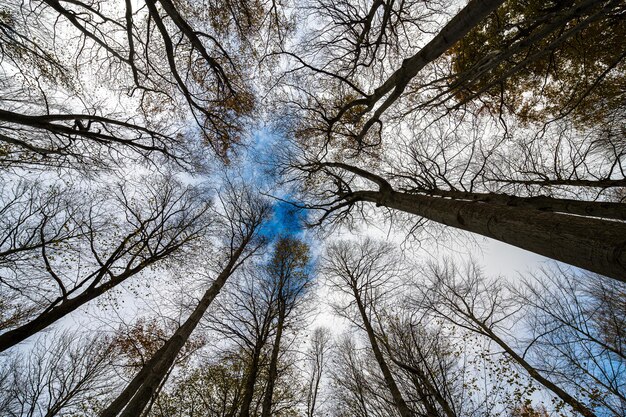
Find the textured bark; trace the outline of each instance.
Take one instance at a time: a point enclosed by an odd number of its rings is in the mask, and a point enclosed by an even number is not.
[[[463,201],[445,198],[395,192],[386,185],[379,191],[358,191],[345,196],[345,199],[372,202],[379,205],[417,215],[433,221],[495,239],[550,258],[592,271],[621,281],[626,282],[626,224],[624,223],[501,205],[471,201]]]
[[[435,190],[424,191],[424,194],[436,196],[447,197],[463,200],[476,201],[523,208],[533,209],[550,212],[558,212],[593,217],[621,220],[626,220],[626,204],[613,202],[593,201],[583,201],[571,199],[564,199],[545,196],[525,197],[520,197],[512,195],[493,193],[475,193],[459,191]]]

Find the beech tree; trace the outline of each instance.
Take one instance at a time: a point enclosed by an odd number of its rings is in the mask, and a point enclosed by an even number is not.
[[[175,253],[180,253],[203,235],[211,220],[206,216],[209,205],[197,190],[182,187],[175,180],[167,180],[131,193],[123,185],[111,191],[117,194],[112,205],[95,199],[90,207],[83,204],[92,198],[87,194],[62,195],[60,191],[53,189],[48,197],[54,204],[32,207],[32,195],[25,194],[26,200],[11,202],[6,215],[18,220],[7,229],[6,252],[10,259],[19,253],[23,258],[17,263],[8,263],[4,269],[6,276],[3,280],[3,290],[16,295],[28,290],[26,307],[32,311],[27,319],[17,323],[0,336],[0,350],[5,350],[29,337],[144,270]],[[30,212],[22,212],[23,207],[29,208]]]
[[[582,123],[606,121],[613,114],[623,114],[620,86],[624,83],[624,54],[619,40],[624,34],[623,5],[618,2],[577,2],[571,10],[565,3],[554,3],[509,1],[477,26],[450,51],[455,79],[451,83],[455,88],[458,101],[480,100],[480,104],[495,112],[506,110],[525,120],[561,117],[571,113]],[[558,31],[551,31],[549,26],[561,26]]]
[[[372,322],[376,314],[376,306],[382,299],[392,279],[396,278],[401,271],[398,257],[394,257],[391,247],[383,243],[367,240],[360,244],[345,242],[339,242],[329,247],[323,271],[337,289],[349,295],[351,299],[347,307],[341,307],[352,321],[352,309],[356,310],[358,322],[365,330],[376,361],[384,378],[385,384],[391,395],[395,407],[400,415],[404,417],[413,416],[414,412],[409,407],[401,392],[385,358]]]
[[[2,389],[12,394],[0,406],[15,415],[96,414],[103,416],[285,416],[422,416],[469,417],[567,414],[597,417],[624,414],[624,283],[626,279],[626,149],[624,115],[625,2],[618,0],[469,0],[460,3],[437,0],[124,0],[0,0],[0,340]],[[457,237],[465,247],[474,236],[484,236],[565,263],[514,279],[489,279],[474,265],[464,270],[445,260],[442,266],[427,266],[421,255],[446,251],[447,239]],[[307,320],[326,304],[309,302],[316,282],[315,255],[322,254],[323,294],[335,301],[335,313],[353,326],[341,338],[317,329],[306,346]],[[125,327],[102,318],[113,334],[83,339],[45,334],[75,318],[95,333],[104,331],[87,313],[117,313]],[[292,226],[281,209],[286,202],[298,207],[315,234],[281,235]],[[369,226],[388,232],[388,242],[368,240]],[[242,172],[236,182],[219,172]],[[168,311],[170,298],[177,298],[177,312]],[[357,234],[354,242],[329,238]],[[400,245],[392,243],[401,234],[408,238]],[[260,195],[274,194],[276,206]]]
[[[228,297],[223,299],[213,319],[216,331],[232,340],[244,356],[246,365],[241,402],[237,415],[244,416],[259,414],[264,415],[278,414],[275,387],[284,371],[280,367],[285,365],[285,350],[292,343],[294,328],[298,320],[293,314],[300,312],[310,283],[308,245],[294,238],[282,237],[275,242],[270,259],[263,263],[258,263],[246,271],[245,276],[232,288],[228,291]]]
[[[307,290],[311,283],[308,271],[309,255],[309,249],[306,243],[287,237],[283,237],[276,242],[272,259],[266,267],[267,278],[271,281],[276,298],[276,327],[274,339],[271,350],[268,373],[268,379],[263,399],[261,417],[268,417],[272,415],[273,405],[274,386],[278,376],[279,356],[281,352],[281,345],[285,343],[283,332],[288,329],[292,321],[292,316],[302,304]]]
[[[332,348],[332,333],[329,328],[323,327],[316,327],[313,331],[310,342],[311,344],[307,353],[307,361],[309,364],[309,370],[310,374],[308,384],[306,390],[306,397],[307,417],[314,417],[321,404],[318,404],[318,398],[320,395],[320,388],[324,374],[328,372],[329,358],[330,352]]]
[[[626,369],[626,357],[624,353],[623,309],[625,298],[624,284],[617,282],[605,282],[600,276],[552,266],[526,278],[524,286],[518,286],[519,304],[524,306],[526,327],[529,333],[524,343],[527,347],[526,352],[542,369],[548,369],[551,377],[588,401],[593,407],[617,415],[624,412],[623,404],[626,397],[622,383]]]
[[[593,405],[569,391],[540,366],[532,364],[526,357],[525,353],[520,353],[505,339],[506,322],[524,307],[507,294],[502,285],[487,282],[477,266],[471,264],[464,270],[459,270],[452,263],[440,267],[432,265],[426,274],[431,284],[423,289],[423,294],[417,301],[417,305],[428,310],[437,317],[487,338],[494,343],[510,357],[514,363],[525,371],[532,378],[542,385],[577,413],[588,417],[596,416]]]
[[[230,276],[249,258],[255,254],[264,243],[259,234],[259,229],[267,217],[269,207],[266,202],[253,194],[252,190],[232,186],[224,190],[222,198],[224,227],[224,256],[219,266],[220,270],[212,281],[187,319],[174,333],[152,356],[144,365],[115,400],[102,412],[101,416],[134,416],[142,413],[160,385],[177,357],[207,310]]]

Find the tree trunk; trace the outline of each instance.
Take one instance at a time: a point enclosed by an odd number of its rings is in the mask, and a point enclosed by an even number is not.
[[[555,198],[547,196],[521,197],[513,195],[494,193],[476,193],[460,191],[436,190],[423,191],[423,194],[435,196],[448,197],[461,200],[478,201],[482,202],[537,210],[549,212],[558,212],[583,216],[603,218],[619,220],[626,220],[626,204],[613,202],[595,201],[585,201],[570,199]],[[422,193],[418,189],[416,193]]]
[[[527,371],[530,376],[552,392],[565,403],[569,405],[576,412],[586,417],[597,417],[593,411],[566,392],[557,385],[545,377],[522,357],[515,352],[510,346],[497,336],[494,332],[478,319],[471,318],[482,330],[487,336],[497,344],[516,362]]]
[[[101,295],[110,289],[118,285],[156,261],[156,259],[148,263],[143,263],[132,269],[97,287],[89,288],[74,298],[64,300],[57,306],[47,310],[42,313],[34,319],[12,330],[6,332],[0,335],[0,353],[21,342],[40,331],[46,328],[68,314]]]
[[[101,417],[114,417],[119,414],[123,417],[134,417],[140,415],[174,362],[183,345],[187,342],[191,334],[214,299],[218,294],[234,270],[236,264],[247,244],[246,239],[233,254],[228,264],[205,293],[199,303],[186,321],[174,334],[153,356],[143,367],[122,393],[101,413]]]
[[[549,187],[552,186],[561,186],[584,187],[599,188],[626,187],[626,178],[620,179],[608,179],[596,180],[574,179],[559,179],[537,180],[512,180],[514,179],[505,180],[489,179],[489,181],[506,183],[511,184],[533,185]]]
[[[254,349],[253,354],[252,361],[250,365],[250,369],[246,378],[240,413],[239,412],[239,417],[250,417],[250,409],[254,395],[254,389],[258,373],[259,364],[262,346],[265,343],[261,341],[257,341],[257,344]]]
[[[372,202],[378,205],[420,216],[433,221],[495,239],[541,255],[622,281],[626,283],[626,224],[624,223],[528,209],[480,202],[466,201],[397,192],[389,188],[382,191],[359,191],[343,196],[347,200]]]
[[[369,319],[356,288],[352,287],[353,293],[356,302],[373,351],[374,355],[383,375],[386,384],[391,394],[399,414],[403,417],[413,417],[413,413],[406,404],[389,368],[379,347],[374,330]]]
[[[277,329],[274,343],[271,354],[268,376],[268,381],[263,401],[261,417],[271,417],[271,413],[273,392],[278,373],[278,358],[280,351],[280,345],[285,319],[285,306],[281,306],[279,313],[277,325]]]

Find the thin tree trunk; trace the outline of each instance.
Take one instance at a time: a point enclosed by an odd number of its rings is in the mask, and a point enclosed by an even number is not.
[[[487,336],[497,344],[514,360],[523,368],[527,371],[530,376],[551,391],[565,403],[569,405],[576,412],[586,417],[597,417],[593,411],[566,392],[557,385],[545,377],[522,357],[515,352],[510,346],[501,339],[489,328],[477,319],[471,318],[482,330]]]
[[[268,376],[268,381],[263,401],[261,417],[271,417],[272,400],[275,383],[278,375],[278,359],[280,351],[280,345],[285,319],[285,308],[283,305],[279,312],[276,335],[271,354]]]
[[[375,357],[383,375],[386,384],[391,394],[399,414],[403,417],[413,417],[413,414],[407,405],[398,387],[379,347],[374,331],[356,288],[353,287],[352,290],[366,331]]]
[[[319,386],[321,379],[321,364],[318,364],[318,370],[313,374],[313,379],[310,384],[309,389],[308,401],[307,414],[308,417],[313,417],[317,400],[318,390],[319,392]]]
[[[246,378],[241,408],[239,415],[239,417],[250,417],[250,409],[254,395],[254,389],[257,377],[262,346],[265,343],[257,341],[257,346],[255,346],[253,353],[252,361],[250,365],[250,369]]]
[[[589,270],[621,281],[626,282],[626,223],[610,221],[487,203],[467,201],[397,192],[387,185],[380,191],[358,191],[343,196],[348,201],[365,201],[420,216],[433,221],[495,239],[547,257]]]
[[[151,398],[172,365],[175,359],[208,308],[220,291],[236,267],[237,263],[249,240],[244,240],[231,257],[228,264],[208,289],[190,316],[185,322],[174,334],[153,356],[143,367],[122,393],[101,413],[101,417],[114,417],[119,414],[123,417],[132,417],[139,416]]]
[[[547,186],[545,187],[554,186],[565,186],[582,187],[601,188],[626,187],[626,178],[620,179],[587,180],[581,179],[560,179],[538,180],[515,180],[511,179],[507,180],[489,179],[489,181],[513,184],[530,185]]]
[[[426,374],[417,366],[414,367],[403,363],[402,362],[391,357],[392,361],[397,365],[410,373],[418,379],[419,383],[423,384],[427,391],[434,397],[437,402],[442,408],[446,416],[451,417],[456,417],[456,414],[448,402],[435,386],[432,384]]]
[[[132,269],[97,287],[89,288],[74,298],[66,299],[62,301],[59,305],[45,311],[32,320],[12,330],[6,332],[0,335],[0,353],[21,342],[54,323],[58,320],[109,290],[118,285],[159,259],[155,259],[149,262],[145,262]]]

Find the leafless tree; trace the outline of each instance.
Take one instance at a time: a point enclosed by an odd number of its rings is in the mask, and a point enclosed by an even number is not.
[[[114,356],[110,341],[101,337],[87,337],[78,335],[69,330],[62,332],[49,333],[40,338],[27,352],[16,352],[6,359],[3,366],[3,377],[0,383],[3,400],[2,406],[3,414],[10,416],[47,416],[64,415],[68,413],[83,412],[89,415],[96,415],[100,404],[109,396],[111,390],[117,388],[113,370]]]
[[[228,187],[224,190],[221,197],[224,223],[223,228],[223,258],[219,264],[219,271],[187,319],[141,369],[120,394],[102,413],[102,417],[119,415],[124,416],[136,416],[142,413],[161,384],[176,358],[209,307],[229,278],[246,260],[255,254],[264,243],[259,236],[260,228],[269,213],[269,206],[266,201],[256,196],[253,190],[240,184],[236,187],[230,182]]]
[[[308,244],[291,237],[281,237],[275,244],[273,255],[265,269],[266,277],[270,282],[276,297],[276,313],[275,334],[271,350],[267,380],[262,406],[261,417],[268,417],[272,416],[274,389],[279,373],[279,356],[284,349],[285,339],[284,333],[292,327],[295,321],[293,316],[300,311],[312,281],[308,270],[310,258]]]
[[[303,184],[300,188],[305,207],[322,212],[316,224],[321,224],[326,221],[350,218],[354,213],[361,214],[368,203],[400,213],[406,213],[447,226],[493,238],[545,256],[620,280],[624,280],[623,259],[626,255],[622,247],[626,233],[626,226],[621,222],[558,212],[569,202],[547,197],[538,200],[509,198],[505,195],[484,195],[452,191],[421,192],[411,189],[404,191],[398,188],[393,180],[364,168],[343,162],[311,160],[301,156],[289,162],[286,171],[291,173],[292,178],[300,178]],[[603,203],[580,203],[601,210]],[[547,203],[554,204],[553,211],[540,210]],[[621,204],[614,210],[621,211]]]
[[[445,320],[454,325],[482,336],[494,343],[519,367],[525,371],[528,375],[547,389],[576,412],[582,415],[592,417],[597,415],[591,404],[568,390],[539,365],[533,364],[524,353],[519,353],[512,342],[507,342],[507,333],[515,316],[523,308],[503,286],[493,281],[487,281],[478,267],[474,264],[470,264],[464,269],[458,269],[452,262],[441,266],[432,265],[425,274],[430,283],[425,286],[421,296],[416,300],[416,306],[427,310],[436,317]]]
[[[343,241],[332,244],[327,250],[324,263],[323,272],[328,278],[334,288],[349,296],[350,300],[347,305],[335,308],[340,312],[356,323],[366,331],[370,345],[384,378],[385,383],[393,399],[393,403],[402,417],[414,416],[414,412],[408,406],[399,388],[378,340],[378,336],[375,331],[373,322],[378,304],[383,301],[386,294],[393,290],[392,280],[397,278],[402,266],[399,257],[395,255],[391,246],[382,242],[376,242],[369,239],[359,243]],[[357,319],[352,317],[356,310]]]
[[[333,341],[331,331],[326,327],[316,327],[313,331],[311,337],[310,346],[307,352],[307,361],[309,364],[309,370],[310,374],[306,394],[307,417],[314,417],[319,407],[318,397],[320,393],[320,387],[324,374],[328,372],[328,368]]]
[[[623,284],[616,282],[606,282],[599,276],[556,266],[541,271],[526,279],[524,285],[516,291],[527,313],[524,315],[528,334],[525,353],[550,374],[553,379],[589,401],[591,405],[617,415],[625,413],[626,395],[623,384],[626,363],[624,326],[626,318],[624,311],[626,289]]]
[[[164,262],[177,253],[182,256],[183,250],[203,235],[210,223],[207,200],[199,191],[189,187],[184,187],[171,178],[134,190],[122,185],[112,189],[114,201],[102,199],[97,195],[68,193],[64,195],[54,188],[46,198],[54,203],[41,206],[29,199],[37,194],[22,194],[27,199],[12,204],[6,218],[13,217],[20,221],[7,230],[9,244],[8,251],[22,250],[22,260],[29,254],[28,262],[3,265],[3,290],[24,300],[23,307],[31,312],[25,319],[15,323],[0,336],[0,350],[5,350],[49,326],[61,318],[153,265]],[[21,211],[22,207],[30,207],[30,213]],[[20,312],[15,310],[11,317]],[[85,201],[92,201],[86,207]]]

